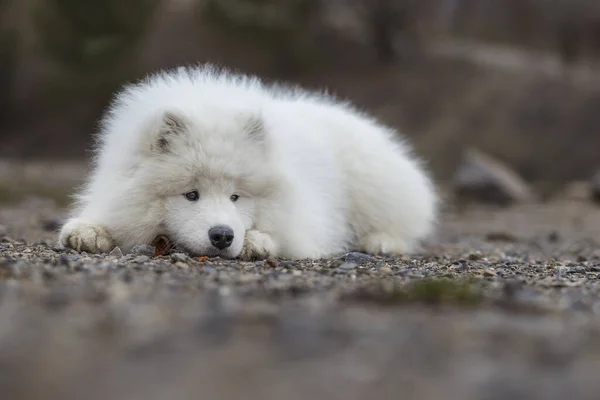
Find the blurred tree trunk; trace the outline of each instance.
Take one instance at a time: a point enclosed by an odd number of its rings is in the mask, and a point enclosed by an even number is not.
[[[394,62],[404,55],[402,50],[400,50],[398,44],[401,42],[408,47],[403,47],[404,50],[418,46],[419,37],[418,28],[420,15],[418,13],[419,0],[364,0],[364,7],[366,7],[366,22],[368,39],[375,53],[378,62],[384,64],[389,64]]]
[[[276,68],[278,72],[284,75],[297,73],[317,61],[319,44],[312,40],[315,23],[320,15],[322,0],[287,0],[283,1],[265,0],[205,0],[199,11],[202,22],[212,26],[235,37],[239,41],[246,41],[253,45],[268,49],[272,53],[277,56],[278,62]]]
[[[12,111],[12,99],[16,68],[17,56],[18,35],[13,29],[0,26],[0,120],[6,118]],[[8,0],[0,0],[0,16],[4,15],[8,5]],[[0,24],[4,22],[0,19]]]
[[[396,30],[403,30],[402,21],[399,21],[397,13],[390,0],[371,0],[367,7],[367,21],[370,41],[376,53],[377,60],[382,63],[387,64],[393,62],[396,58],[395,46]]]

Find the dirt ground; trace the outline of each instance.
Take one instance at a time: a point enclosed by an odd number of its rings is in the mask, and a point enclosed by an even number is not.
[[[54,247],[56,231],[64,214],[59,197],[44,189],[35,197],[24,195],[23,184],[11,187],[5,182],[4,193],[20,192],[0,204],[0,397],[7,399],[238,399],[461,399],[595,399],[600,388],[597,371],[600,367],[600,208],[582,200],[556,199],[547,203],[516,206],[504,209],[478,207],[445,212],[438,232],[417,255],[390,258],[353,253],[326,260],[307,261],[271,260],[252,263],[213,259],[202,261],[179,253],[153,258],[143,246],[128,255],[117,250],[102,256],[62,252]],[[22,182],[36,173],[18,175]]]

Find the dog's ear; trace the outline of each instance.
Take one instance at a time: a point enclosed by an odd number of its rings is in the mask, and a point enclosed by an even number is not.
[[[156,143],[157,149],[161,152],[168,152],[170,148],[172,141],[175,137],[184,133],[189,128],[186,119],[181,115],[173,111],[165,111],[163,114],[159,124],[158,133],[156,139]]]
[[[244,116],[244,131],[249,139],[255,141],[262,143],[265,139],[265,126],[264,121],[261,115],[257,113],[252,113]]]
[[[152,149],[156,152],[161,153],[165,153],[169,152],[174,138],[185,133],[189,128],[188,122],[184,116],[174,111],[164,111],[158,122],[156,133],[152,145]]]

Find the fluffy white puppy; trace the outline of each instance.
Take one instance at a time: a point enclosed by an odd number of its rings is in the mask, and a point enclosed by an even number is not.
[[[434,229],[437,213],[437,195],[431,180],[419,160],[395,130],[380,123],[350,105],[325,94],[308,92],[298,88],[266,84],[256,78],[205,65],[161,72],[126,87],[116,98],[102,121],[92,173],[80,194],[73,215],[61,229],[59,241],[64,246],[93,253],[110,252],[116,245],[126,252],[137,244],[150,244],[158,234],[164,234],[193,254],[231,258],[256,259],[271,256],[300,259],[324,257],[351,250],[375,254],[396,254],[409,252]]]

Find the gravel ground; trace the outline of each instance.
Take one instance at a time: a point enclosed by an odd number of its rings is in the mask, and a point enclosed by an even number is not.
[[[216,259],[202,260],[178,253],[152,258],[151,249],[140,247],[131,254],[88,255],[57,251],[52,244],[63,211],[50,200],[31,199],[0,207],[0,397],[7,399],[262,399],[508,399],[595,399],[600,388],[597,371],[600,367],[600,207],[568,199],[501,209],[474,208],[445,214],[438,234],[414,257],[384,258],[355,253],[332,259],[312,261],[270,260],[252,263]]]

